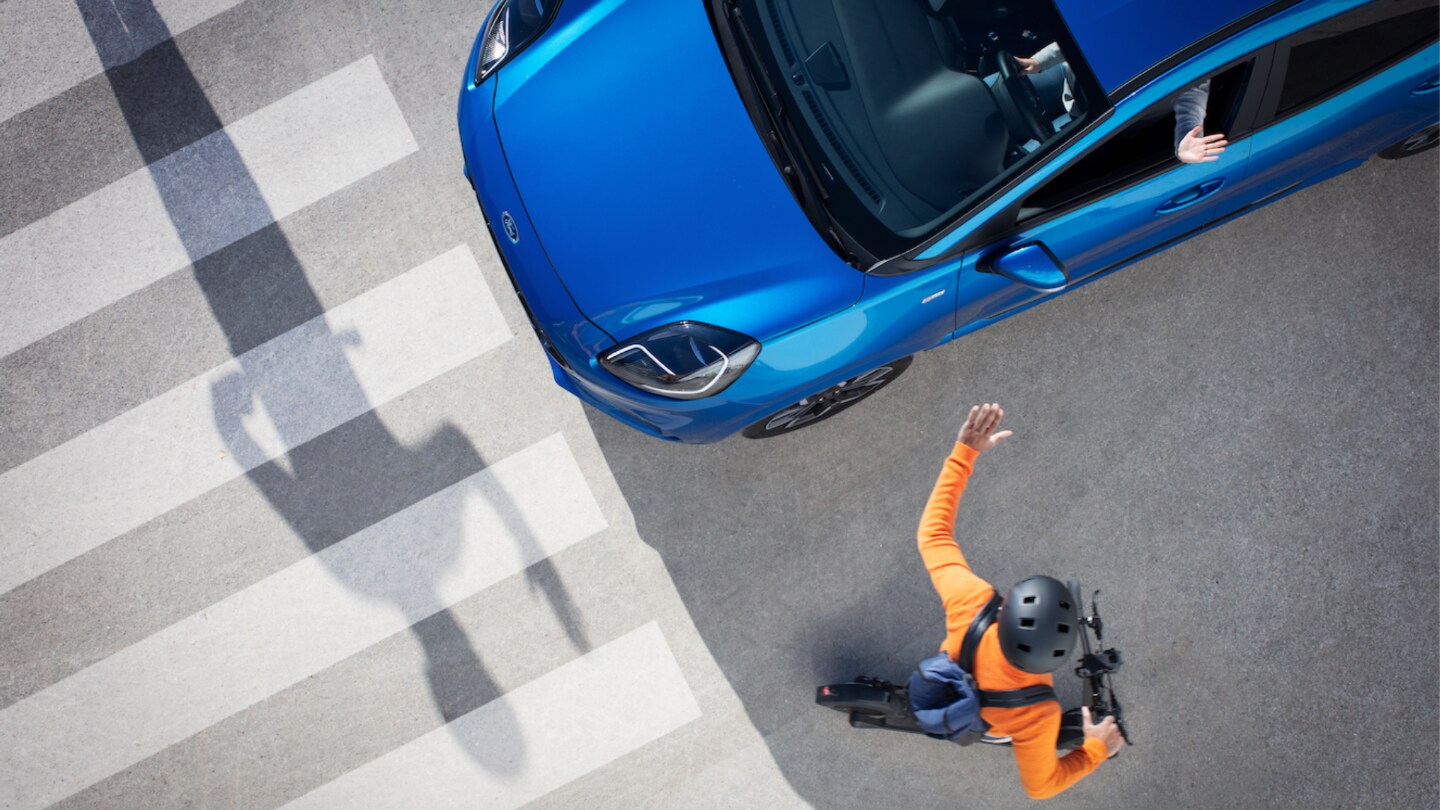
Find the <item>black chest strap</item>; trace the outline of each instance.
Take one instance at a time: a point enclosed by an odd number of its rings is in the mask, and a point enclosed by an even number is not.
[[[998,615],[1004,600],[1000,594],[992,590],[992,596],[988,603],[978,612],[972,621],[962,641],[959,657],[957,662],[960,668],[973,675],[974,671],[974,659],[976,651],[983,636]]]
[[[1006,708],[1017,708],[1049,701],[1059,701],[1052,687],[1043,684],[1026,687],[1020,689],[999,691],[978,690],[980,702],[983,707]]]

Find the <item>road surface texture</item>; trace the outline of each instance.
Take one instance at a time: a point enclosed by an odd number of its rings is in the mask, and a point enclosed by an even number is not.
[[[1026,807],[1009,755],[854,729],[812,703],[814,685],[864,672],[898,679],[941,641],[941,611],[913,548],[919,510],[969,404],[1000,400],[1017,435],[979,461],[956,530],[974,568],[1000,586],[1035,571],[1077,577],[1102,592],[1108,637],[1128,659],[1118,683],[1137,745],[1055,801],[1056,807],[1411,807],[1437,803],[1437,165],[1435,153],[1400,162],[1376,161],[921,358],[894,386],[833,421],[775,440],[685,448],[647,439],[587,410],[554,386],[462,175],[454,112],[464,59],[490,4],[251,0],[5,0],[0,6],[0,784],[3,808],[726,807]]]

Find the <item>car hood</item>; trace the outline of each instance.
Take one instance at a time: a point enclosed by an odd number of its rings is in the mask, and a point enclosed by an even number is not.
[[[739,97],[701,3],[672,0],[568,0],[547,33],[499,71],[494,113],[505,155],[527,213],[554,267],[581,311],[618,341],[679,319],[707,322],[764,340],[852,305],[862,292],[863,274],[840,261],[807,220],[765,149]]]

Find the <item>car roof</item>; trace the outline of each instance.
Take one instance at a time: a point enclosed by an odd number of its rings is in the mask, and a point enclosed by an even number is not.
[[[1056,4],[1102,88],[1108,95],[1155,64],[1225,26],[1268,6],[1283,8],[1295,3],[1270,0],[1205,0],[1196,3],[1158,2],[1154,0],[1056,0]]]

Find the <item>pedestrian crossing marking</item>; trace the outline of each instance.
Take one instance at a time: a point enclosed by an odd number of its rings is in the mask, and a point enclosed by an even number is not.
[[[8,354],[105,307],[417,151],[417,144],[373,57],[369,55],[172,154],[0,239],[0,356]]]
[[[8,79],[0,84],[0,122],[5,120],[49,99],[88,79],[101,74],[105,69],[75,0],[4,0],[0,5],[0,76]],[[122,26],[136,38],[124,48],[132,57],[237,5],[244,0],[150,0],[164,21],[164,25]],[[117,14],[120,7],[111,5]]]
[[[607,523],[563,436],[557,433],[39,692],[0,711],[0,807],[42,808],[128,767],[504,579],[603,530]]]
[[[463,244],[194,379],[0,475],[0,594],[88,551],[502,344],[512,336],[469,248]],[[256,403],[268,413],[269,431],[255,430]]]
[[[517,808],[580,778],[701,717],[701,710],[658,624],[652,621],[357,769],[287,804],[284,810],[310,810],[420,807],[435,810],[484,807],[490,810]]]
[[[368,516],[322,538],[326,548],[282,570],[231,570],[217,603],[155,631],[219,594],[170,606],[126,597],[147,619],[116,638],[106,620],[94,627],[104,649],[33,651],[69,664],[19,685],[0,712],[0,809],[68,804],[134,806],[242,801],[241,768],[213,768],[243,738],[297,773],[316,771],[312,749],[279,745],[296,705],[314,706],[316,682],[349,689],[379,661],[399,680],[410,627],[430,654],[451,652],[479,630],[472,617],[437,651],[423,636],[441,620],[470,616],[501,593],[481,591],[587,539],[640,545],[576,403],[567,399],[561,416],[610,512],[626,524],[597,539],[607,522],[564,437],[558,433],[358,532]],[[314,484],[318,447],[296,448],[341,426],[384,425],[372,409],[414,391],[384,417],[406,447],[421,446],[410,434],[461,376],[415,391],[512,337],[468,249],[463,245],[81,435],[55,435],[25,454],[49,450],[0,475],[0,587],[32,629],[85,605],[50,601],[84,586],[93,565],[72,566],[18,592],[13,589],[226,483],[239,486],[183,510],[108,550],[150,556],[190,519],[208,521],[242,541],[246,517],[214,511],[249,484],[233,480],[267,463],[253,478],[276,512],[271,530],[305,532],[277,486]],[[374,59],[366,57],[112,183],[77,175],[62,199],[41,200],[0,239],[0,358],[50,335],[51,340],[10,360],[59,368],[50,358],[83,348],[75,340],[151,304],[192,264],[203,278],[221,263],[203,259],[249,235],[286,240],[274,223],[390,165],[392,170],[334,202],[341,213],[369,191],[390,191],[398,171],[427,173],[434,156],[394,166],[419,147]],[[350,764],[411,741],[295,801],[294,806],[520,806],[569,787],[607,784],[631,763],[654,764],[659,740],[703,716],[690,685],[704,695],[708,714],[740,717],[719,731],[751,730],[661,569],[639,575],[628,557],[616,564],[636,581],[620,621],[611,608],[560,618],[615,630],[659,617],[684,658],[688,681],[658,624],[651,622],[435,729],[431,712],[381,744],[358,740]],[[14,125],[29,136],[43,117],[98,100],[103,126],[79,137],[123,136],[103,79],[80,83],[238,4],[241,0],[0,0],[0,121],[54,99]],[[237,83],[264,65],[265,53],[223,38],[236,30],[264,39],[311,16],[262,10],[240,12],[152,55],[207,68],[188,75],[208,87],[222,66]],[[432,77],[389,48],[386,63],[401,99],[424,97]],[[663,766],[693,761],[699,726],[668,741]],[[323,776],[272,782],[272,806],[342,772],[336,767]],[[128,40],[84,25],[76,8],[114,11]],[[168,283],[61,335],[54,334],[169,276]],[[347,429],[331,435],[363,456],[378,449]],[[228,101],[251,105],[273,99],[259,83]],[[415,120],[419,136],[438,141],[436,121]],[[557,413],[544,407],[541,415],[516,416],[522,429]],[[497,647],[471,650],[484,662],[507,654]],[[593,545],[571,551],[590,558],[612,549]],[[769,779],[785,785],[772,759],[764,759]],[[251,253],[247,242],[217,260]],[[107,567],[112,554],[86,560]]]

